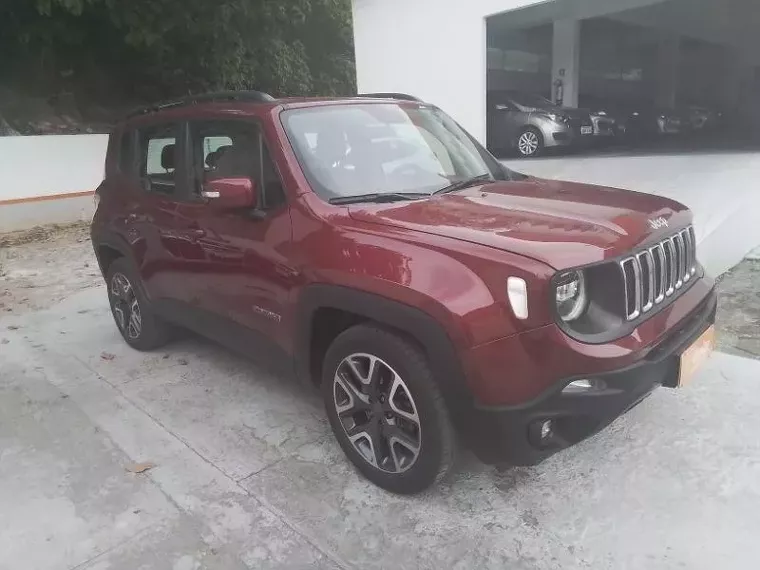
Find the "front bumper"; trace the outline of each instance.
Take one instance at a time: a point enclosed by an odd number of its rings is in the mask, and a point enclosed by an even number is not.
[[[553,122],[539,125],[543,136],[545,147],[559,147],[581,145],[588,143],[593,139],[593,124],[581,125],[590,131],[586,134],[581,134],[581,126],[570,125],[564,122]]]
[[[703,301],[640,360],[626,367],[608,372],[565,378],[528,403],[516,406],[475,408],[472,412],[465,436],[470,446],[479,458],[486,463],[506,462],[515,465],[535,465],[557,452],[581,441],[600,431],[640,402],[659,386],[676,387],[681,355],[715,320],[717,296],[713,289]],[[601,379],[607,387],[600,391],[577,394],[562,393],[568,383],[580,379]],[[551,436],[541,439],[541,424],[551,419]]]

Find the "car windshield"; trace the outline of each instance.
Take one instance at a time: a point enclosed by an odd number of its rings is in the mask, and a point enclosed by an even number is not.
[[[529,108],[552,109],[556,107],[554,103],[547,99],[538,95],[527,93],[511,93],[509,96],[512,101],[520,106]]]
[[[344,197],[374,194],[428,195],[456,183],[478,177],[490,177],[497,174],[488,163],[487,154],[455,122],[439,109],[427,105],[382,103],[323,106],[285,110],[281,115],[286,131],[311,186],[324,199],[332,200]]]

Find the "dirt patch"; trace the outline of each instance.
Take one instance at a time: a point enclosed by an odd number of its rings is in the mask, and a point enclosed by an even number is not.
[[[760,359],[760,259],[746,259],[740,264],[720,277],[718,281],[719,301],[717,319],[718,333],[718,346],[721,351]]]
[[[76,292],[102,283],[102,279],[89,239],[88,223],[78,223],[70,225],[42,227],[20,232],[0,235],[0,317],[5,314],[17,314],[50,306]]]
[[[89,224],[86,222],[76,222],[69,224],[54,224],[46,226],[38,226],[27,230],[23,230],[9,233],[0,234],[0,248],[16,246],[22,245],[34,242],[45,242],[65,240],[70,237],[77,241],[81,238],[88,238]]]

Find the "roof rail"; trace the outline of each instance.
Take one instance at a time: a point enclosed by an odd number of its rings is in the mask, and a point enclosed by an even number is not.
[[[373,98],[392,99],[411,101],[422,102],[422,100],[414,96],[408,94],[393,92],[381,92],[377,93],[364,93],[356,95],[359,97]]]
[[[228,91],[212,92],[187,96],[176,100],[158,103],[138,108],[128,114],[127,118],[150,113],[165,109],[197,104],[207,102],[235,101],[248,102],[270,102],[275,100],[272,96],[265,92],[250,90],[242,90],[238,91]]]

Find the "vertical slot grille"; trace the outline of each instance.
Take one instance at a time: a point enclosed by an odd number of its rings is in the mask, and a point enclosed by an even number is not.
[[[645,250],[623,260],[620,264],[624,285],[624,308],[626,320],[631,321],[648,312],[681,289],[695,275],[697,267],[696,250],[696,241],[693,227],[689,227]]]

